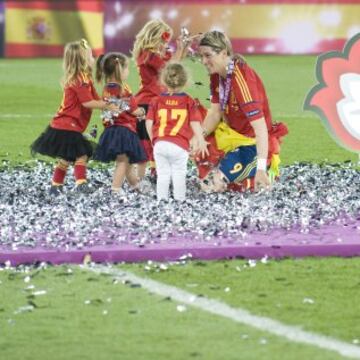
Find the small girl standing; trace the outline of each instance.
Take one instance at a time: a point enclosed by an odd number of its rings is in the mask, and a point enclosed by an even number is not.
[[[79,41],[68,43],[65,47],[63,61],[64,76],[62,81],[63,85],[63,99],[60,107],[48,127],[31,146],[32,153],[38,153],[59,159],[53,173],[52,182],[50,193],[56,195],[62,190],[66,173],[70,163],[74,161],[74,175],[76,182],[77,189],[85,192],[89,189],[86,185],[87,180],[86,173],[87,160],[92,154],[92,145],[82,134],[88,125],[92,114],[92,109],[106,109],[115,111],[118,107],[107,103],[99,98],[93,85],[91,72],[94,61],[91,50],[85,39]]]
[[[162,81],[168,91],[151,101],[146,119],[146,125],[149,135],[152,140],[154,147],[154,154],[157,171],[157,199],[160,200],[164,199],[168,201],[170,181],[172,181],[174,199],[181,201],[185,200],[186,188],[186,176],[187,164],[189,156],[190,140],[195,134],[194,150],[199,151],[201,156],[208,154],[207,147],[207,143],[203,137],[201,123],[203,116],[199,109],[199,104],[183,91],[188,79],[186,71],[182,65],[178,63],[170,63],[164,69],[162,73]]]
[[[127,57],[121,53],[115,52],[111,52],[98,58],[96,66],[96,75],[97,81],[105,81],[103,93],[103,98],[111,100],[121,99],[125,109],[117,115],[109,119],[105,119],[104,123],[105,129],[100,138],[99,142],[95,155],[95,159],[104,162],[116,161],[112,184],[112,191],[116,193],[122,193],[121,187],[126,177],[130,185],[135,189],[139,183],[131,165],[146,160],[145,154],[136,131],[137,117],[143,117],[145,113],[144,109],[137,106],[137,103],[131,93],[130,89],[125,82],[129,74],[129,66]]]
[[[173,54],[167,49],[172,37],[173,32],[169,25],[161,20],[151,20],[145,24],[136,37],[132,53],[138,68],[141,82],[140,90],[135,96],[138,104],[147,111],[150,101],[155,97],[159,96],[164,89],[159,80],[159,76],[162,69],[170,59],[177,61],[186,55],[186,48],[184,42],[178,40],[176,52]],[[153,162],[153,151],[147,131],[146,132],[145,120],[138,122],[137,131],[147,156],[147,161]],[[138,166],[139,177],[144,178],[146,167],[146,161]]]

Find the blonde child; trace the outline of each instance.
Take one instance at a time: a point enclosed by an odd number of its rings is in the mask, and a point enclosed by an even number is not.
[[[138,180],[133,170],[131,165],[146,160],[145,154],[136,131],[137,117],[141,117],[145,115],[144,109],[137,106],[137,103],[128,86],[125,82],[129,74],[129,66],[127,57],[123,54],[118,52],[112,52],[98,57],[96,68],[96,80],[105,82],[103,93],[103,98],[111,100],[121,99],[123,102],[123,111],[109,119],[104,119],[105,129],[100,138],[99,142],[95,155],[95,159],[104,162],[116,161],[112,184],[112,192],[123,194],[121,187],[126,177],[130,185],[135,189],[138,185]]]
[[[132,53],[139,71],[141,83],[139,92],[135,96],[138,104],[147,111],[150,101],[155,97],[159,96],[164,89],[159,80],[159,76],[162,69],[170,59],[175,61],[179,60],[186,55],[188,44],[180,38],[178,39],[176,52],[173,55],[168,49],[169,43],[173,37],[173,32],[170,26],[161,20],[152,20],[145,24],[136,37]],[[137,127],[137,131],[147,156],[147,160],[153,168],[153,151],[150,140],[145,127],[145,121],[139,121]],[[144,178],[147,162],[144,162],[138,166],[138,173],[140,178]]]
[[[185,69],[180,63],[169,63],[164,69],[162,73],[162,82],[167,87],[167,92],[162,94],[158,97],[151,101],[146,119],[146,124],[147,130],[154,146],[154,154],[157,172],[157,200],[168,200],[170,181],[172,181],[173,187],[173,195],[175,200],[184,201],[186,192],[186,176],[187,164],[189,156],[189,146],[190,140],[195,134],[195,151],[199,151],[201,156],[208,153],[207,148],[207,144],[203,137],[201,123],[203,117],[199,110],[199,104],[183,91],[189,77]]]
[[[76,188],[81,191],[88,192],[89,188],[87,184],[86,170],[88,158],[92,156],[92,148],[91,144],[82,134],[88,126],[92,113],[92,109],[106,109],[115,111],[118,107],[107,103],[99,98],[94,87],[91,74],[94,61],[91,50],[85,39],[79,41],[68,43],[64,48],[63,66],[64,74],[62,83],[63,87],[63,99],[61,105],[56,114],[47,128],[31,146],[32,153],[38,153],[59,159],[54,169],[50,193],[54,195],[58,195],[62,189],[69,164],[74,162],[74,175],[76,182]]]

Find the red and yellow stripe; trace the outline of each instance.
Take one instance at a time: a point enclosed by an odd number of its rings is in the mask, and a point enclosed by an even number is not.
[[[239,68],[235,68],[234,73],[235,79],[239,87],[241,93],[245,102],[246,103],[254,101],[252,99],[252,97],[249,88]]]

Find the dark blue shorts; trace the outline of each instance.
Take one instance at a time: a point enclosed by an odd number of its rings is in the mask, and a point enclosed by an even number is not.
[[[230,183],[235,182],[240,182],[248,178],[254,177],[256,172],[257,162],[257,154],[256,145],[250,146],[242,146],[226,154],[224,158],[220,162],[219,168],[226,178]]]

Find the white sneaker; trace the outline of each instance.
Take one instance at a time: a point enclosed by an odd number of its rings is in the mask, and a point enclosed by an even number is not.
[[[152,191],[153,193],[153,187],[149,180],[145,179],[142,180],[133,188],[143,194],[150,194]]]
[[[125,193],[123,189],[116,190],[112,189],[111,193],[112,193],[113,198],[119,200],[119,202],[124,203],[126,203],[128,200]]]

